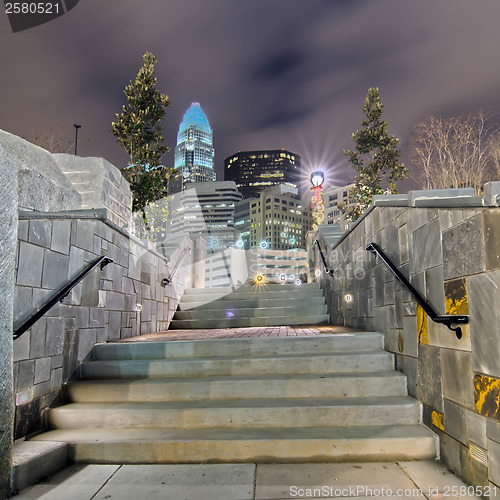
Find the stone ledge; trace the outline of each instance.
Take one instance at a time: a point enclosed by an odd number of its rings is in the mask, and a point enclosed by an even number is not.
[[[457,208],[484,207],[483,198],[478,196],[470,196],[448,197],[444,196],[442,197],[430,198],[420,197],[414,199],[414,206],[417,208]]]
[[[408,194],[398,194],[396,195],[373,195],[373,206],[381,206],[402,207],[408,207]]]
[[[437,189],[417,190],[413,190],[408,193],[409,206],[416,206],[415,204],[416,200],[426,199],[425,200],[433,199],[460,200],[464,200],[465,198],[474,197],[474,188],[453,188],[451,189]]]

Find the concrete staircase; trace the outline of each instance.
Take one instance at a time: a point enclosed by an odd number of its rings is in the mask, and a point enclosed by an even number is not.
[[[36,436],[35,440],[69,442],[69,458],[75,462],[98,463],[118,463],[317,462],[427,459],[436,457],[436,437],[420,423],[420,404],[407,396],[405,376],[394,370],[393,355],[383,350],[383,337],[380,333],[322,335],[313,337],[255,338],[191,341],[99,344],[93,349],[93,359],[81,365],[82,380],[67,384],[68,404],[49,410],[52,431]]]
[[[170,325],[170,329],[187,329],[248,327],[317,324],[328,323],[329,319],[325,302],[322,292],[317,283],[310,283],[298,285],[275,285],[257,286],[245,285],[235,289],[228,287],[197,289],[186,289],[181,299],[179,306]]]

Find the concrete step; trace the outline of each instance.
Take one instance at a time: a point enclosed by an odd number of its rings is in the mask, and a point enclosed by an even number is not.
[[[301,285],[291,284],[284,285],[278,284],[269,284],[264,286],[252,285],[243,285],[236,287],[199,288],[187,288],[183,291],[185,296],[200,295],[209,295],[222,294],[226,295],[230,293],[234,293],[238,292],[243,293],[254,292],[258,293],[265,292],[278,292],[287,293],[299,290],[309,290],[307,291],[321,290],[319,283],[302,283]]]
[[[41,478],[58,471],[66,465],[68,460],[68,446],[66,442],[50,441],[19,441],[14,442],[13,446],[11,476],[10,480],[11,484],[11,492],[15,493],[33,484]]]
[[[221,376],[228,375],[277,374],[324,373],[338,373],[387,371],[394,369],[394,360],[393,355],[385,351],[378,351],[335,353],[327,355],[322,354],[290,355],[245,358],[237,357],[185,358],[144,360],[100,360],[84,362],[80,365],[82,377],[87,379],[108,378],[183,377]]]
[[[169,329],[212,329],[229,328],[252,327],[281,326],[287,326],[291,324],[295,326],[306,325],[317,325],[329,323],[329,314],[325,314],[317,316],[304,315],[295,317],[286,316],[282,317],[259,317],[255,318],[214,320],[210,319],[200,320],[178,320],[174,318],[171,322]]]
[[[100,428],[114,429],[112,428],[203,429],[223,427],[228,429],[249,427],[253,428],[323,426],[350,426],[415,425],[419,423],[419,403],[409,397],[372,397],[368,398],[345,398],[329,399],[301,398],[283,399],[205,400],[189,401],[105,403],[73,403],[49,410],[50,426],[57,429]]]
[[[182,302],[201,302],[205,303],[209,301],[245,300],[264,299],[277,299],[287,297],[291,299],[306,299],[310,297],[319,297],[323,296],[321,289],[317,288],[303,288],[299,287],[290,290],[283,288],[283,290],[270,290],[266,288],[262,289],[242,291],[238,290],[228,293],[219,291],[208,293],[198,293],[184,294],[181,299]]]
[[[344,397],[351,398],[397,396],[407,395],[406,378],[399,372],[385,372],[354,374],[314,374],[265,376],[261,375],[230,377],[175,378],[167,379],[101,380],[91,380],[75,381],[67,384],[66,389],[69,401],[76,403],[95,403],[186,401],[206,399],[215,400],[234,400],[264,398],[274,399],[285,398],[339,398]]]
[[[270,306],[270,300],[257,298],[245,300],[240,300],[228,297],[226,300],[216,300],[207,302],[201,301],[181,301],[178,308],[182,311],[189,310],[213,310],[239,307],[242,308],[266,308]],[[321,305],[325,304],[325,300],[322,294],[316,295],[308,295],[306,300],[302,297],[294,298],[289,296],[283,297],[273,298],[272,303],[273,307],[285,307],[291,304],[306,304],[310,306]]]
[[[353,333],[328,334],[310,337],[270,337],[225,339],[207,340],[196,340],[168,342],[120,343],[109,343],[96,345],[93,350],[93,360],[146,359],[151,359],[227,357],[268,356],[294,354],[300,353],[302,355],[321,353],[339,353],[357,351],[382,350],[384,338],[382,334],[375,332],[357,332]]]
[[[160,429],[100,429],[57,430],[36,436],[34,440],[64,441],[70,444],[69,456],[72,461],[87,463],[133,463],[137,464],[172,463],[236,463],[240,462],[261,463],[322,462],[420,460],[435,459],[437,451],[437,437],[424,427],[419,425],[401,426],[336,427],[273,428],[263,429],[198,429],[182,430]]]
[[[394,355],[382,350],[383,336],[373,332],[360,333],[309,337],[229,339],[224,340],[144,343],[120,343],[95,346],[93,360],[82,363],[80,373],[85,380],[68,383],[67,393],[72,403],[49,410],[49,418],[54,430],[32,438],[38,441],[60,441],[69,443],[69,458],[78,462],[114,463],[286,462],[317,461],[410,460],[436,458],[436,437],[420,424],[421,404],[407,396],[404,376],[394,371]]]
[[[205,321],[208,316],[211,321],[220,320],[231,320],[261,318],[277,318],[286,317],[290,322],[290,317],[294,317],[311,316],[318,317],[327,315],[327,308],[326,304],[311,304],[307,302],[302,301],[283,307],[278,307],[275,303],[269,304],[268,302],[268,307],[258,308],[244,308],[237,304],[231,304],[234,306],[223,309],[191,310],[177,311],[174,318],[179,321],[194,320]]]
[[[290,285],[242,286],[234,289],[230,288],[204,289],[190,289],[186,290],[180,301],[179,308],[170,324],[170,329],[230,328],[237,327],[254,327],[287,325],[324,324],[328,323],[329,317],[321,289],[316,283],[300,285]],[[196,307],[199,311],[192,311]]]

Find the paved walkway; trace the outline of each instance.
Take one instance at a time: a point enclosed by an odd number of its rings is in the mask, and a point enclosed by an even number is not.
[[[121,340],[118,342],[143,342],[181,340],[195,340],[212,339],[235,338],[268,337],[303,336],[312,336],[324,334],[346,333],[360,331],[349,327],[329,325],[308,325],[296,327],[290,326],[264,327],[253,327],[213,329],[170,330]]]
[[[324,499],[341,498],[374,499],[378,498],[431,500],[440,498],[452,500],[478,498],[474,493],[486,493],[486,490],[468,487],[438,462],[425,461],[417,462],[314,464],[263,464],[143,465],[74,465],[60,472],[45,482],[24,490],[16,499],[71,500],[138,500],[247,500],[320,498]],[[500,493],[491,490],[491,498],[500,497]]]

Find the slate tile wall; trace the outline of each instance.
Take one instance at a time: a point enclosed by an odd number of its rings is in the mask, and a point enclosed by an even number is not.
[[[168,276],[172,266],[159,254],[127,236],[123,231],[108,221],[86,216],[53,214],[20,213],[17,254],[14,322],[17,326],[69,279],[102,254],[115,260],[102,270],[98,267],[70,292],[63,302],[56,305],[29,330],[14,342],[14,394],[21,393],[24,402],[16,406],[15,440],[45,427],[45,416],[48,406],[58,399],[64,382],[74,377],[79,363],[89,354],[94,344],[167,329],[190,274],[190,266],[180,266],[172,284],[164,288],[160,286],[161,279]],[[136,304],[142,304],[142,312],[136,312]],[[191,241],[186,238],[183,245],[190,245]]]
[[[396,368],[407,375],[409,394],[423,403],[423,422],[440,436],[441,459],[472,485],[500,487],[500,347],[500,208],[462,208],[455,203],[454,207],[442,208],[375,206],[327,253],[328,265],[336,270],[334,279],[323,275],[321,280],[325,293],[332,323],[379,331],[385,334],[385,347],[395,354]],[[394,277],[385,265],[364,250],[369,242],[377,243],[439,314],[469,314],[469,324],[463,327],[463,337],[459,339],[443,325],[433,323]],[[350,275],[346,272],[353,260],[358,271]],[[477,454],[485,452],[486,464],[476,459]],[[344,300],[348,293],[352,298],[351,303]]]

